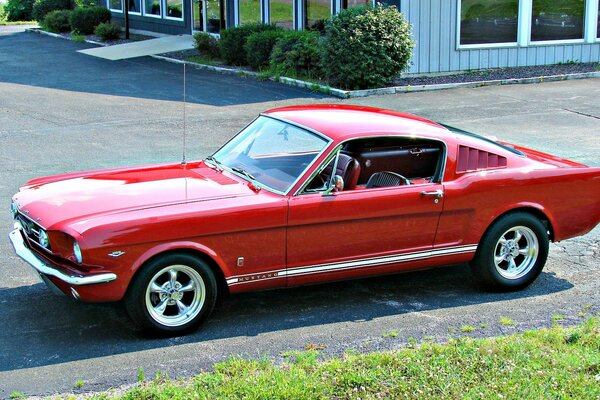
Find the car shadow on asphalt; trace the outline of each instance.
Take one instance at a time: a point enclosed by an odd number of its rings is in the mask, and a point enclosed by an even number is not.
[[[146,57],[115,61],[93,57],[76,51],[97,46],[85,43],[78,43],[28,32],[22,32],[0,37],[0,82],[79,92],[169,101],[181,101],[183,97],[183,69],[182,65]],[[213,72],[188,67],[186,75],[186,101],[190,103],[224,106],[307,98],[325,98],[329,96],[269,81],[260,81],[253,78]]]
[[[205,341],[243,336],[342,322],[362,321],[396,315],[527,298],[561,292],[574,287],[571,283],[545,271],[533,284],[522,291],[506,293],[486,292],[476,285],[466,264],[453,267],[313,286],[234,295],[220,301],[207,323],[197,331],[187,336],[174,339],[150,339],[133,330],[130,322],[120,303],[104,305],[77,303],[64,297],[53,296],[42,284],[0,290],[0,295],[3,311],[4,327],[0,332],[0,371],[5,371],[50,365],[72,361]]]

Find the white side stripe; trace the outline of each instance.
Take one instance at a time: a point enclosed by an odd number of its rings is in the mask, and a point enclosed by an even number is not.
[[[228,285],[235,285],[258,281],[262,281],[276,279],[287,276],[297,276],[327,272],[332,271],[341,271],[349,269],[359,268],[405,262],[449,255],[471,253],[476,251],[478,245],[474,245],[458,246],[454,247],[422,251],[389,256],[376,257],[344,262],[338,262],[322,264],[292,268],[287,270],[283,269],[259,273],[233,276],[226,280]]]

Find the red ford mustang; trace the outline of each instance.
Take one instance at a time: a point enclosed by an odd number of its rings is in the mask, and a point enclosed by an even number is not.
[[[557,241],[585,234],[600,222],[600,169],[497,141],[400,112],[363,107],[332,105],[282,107],[263,113],[214,154],[203,161],[84,172],[35,179],[23,186],[13,199],[12,210],[16,226],[9,236],[18,255],[33,266],[50,289],[84,301],[102,302],[122,300],[133,320],[144,329],[161,334],[181,334],[195,329],[209,315],[220,292],[233,293],[392,273],[469,262],[476,277],[487,287],[508,290],[526,287],[540,274],[548,256],[549,240]]]

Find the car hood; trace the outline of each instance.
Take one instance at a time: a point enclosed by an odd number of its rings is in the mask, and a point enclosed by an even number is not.
[[[224,172],[219,172],[201,162],[186,164],[172,164],[94,171],[38,178],[27,183],[13,198],[21,212],[47,229],[52,228],[56,223],[76,220],[89,219],[101,215],[190,202],[205,201],[251,195],[255,193],[240,179]]]

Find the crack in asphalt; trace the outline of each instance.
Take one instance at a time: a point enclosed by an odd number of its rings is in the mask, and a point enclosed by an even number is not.
[[[599,119],[600,121],[600,116],[598,116],[581,112],[578,111],[565,108],[561,108],[561,110],[562,110],[576,114],[583,116],[588,117],[595,119]]]

